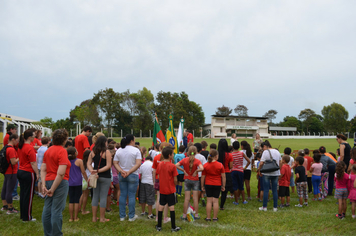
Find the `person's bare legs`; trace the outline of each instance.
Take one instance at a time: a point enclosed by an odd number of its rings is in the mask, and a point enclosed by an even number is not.
[[[217,198],[213,198],[213,219],[217,219],[218,218],[219,204],[219,199]]]
[[[73,203],[69,203],[69,207],[70,221],[73,221],[75,219],[73,214],[74,212],[74,204]]]
[[[250,193],[250,180],[244,180],[246,188],[248,199],[250,199],[251,198]]]
[[[190,191],[185,191],[185,197],[183,207],[183,214],[187,214],[187,211],[191,195],[190,197]]]
[[[73,217],[74,221],[79,220],[78,216],[79,210],[79,203],[74,203],[74,219]]]
[[[95,206],[92,206],[92,222],[97,222],[97,208],[99,207]]]
[[[211,212],[213,205],[213,197],[208,197],[207,200],[206,211],[207,217],[206,217],[207,219],[211,219]]]
[[[86,211],[86,207],[89,194],[90,191],[91,190],[87,189],[83,191],[79,202],[79,206],[81,207],[81,211],[83,215],[91,213],[89,212],[91,211]]]
[[[197,215],[199,211],[199,199],[200,191],[193,191],[193,201],[195,213],[195,215]]]

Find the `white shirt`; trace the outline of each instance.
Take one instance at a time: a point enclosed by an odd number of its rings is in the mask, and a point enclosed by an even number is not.
[[[195,157],[195,158],[199,160],[203,166],[204,166],[204,165],[207,161],[204,156],[200,154],[196,154]],[[201,177],[202,173],[203,172],[198,172],[198,176]]]
[[[250,165],[245,169],[247,170],[251,170],[251,166],[253,165],[254,155],[252,152],[252,156],[248,159],[250,159]],[[243,158],[243,166],[244,168],[247,164],[247,162],[245,158]],[[246,151],[247,150],[242,150],[245,155],[247,156]]]
[[[294,159],[291,155],[290,158],[290,162],[288,164],[291,168],[291,173],[293,173],[293,169],[292,166],[293,168]]]
[[[139,169],[139,173],[141,174],[141,183],[143,183],[153,185],[152,172],[152,168],[153,162],[148,160],[144,162]]]
[[[152,158],[153,160],[154,158],[157,154],[158,152],[154,150],[150,150],[149,153],[149,154]]]
[[[270,150],[273,159],[275,160],[278,166],[279,166],[281,160],[281,156],[278,150],[274,149],[269,149],[269,151],[268,150],[264,150],[264,152],[262,154],[261,160],[262,162],[266,162],[266,160],[270,160],[270,156],[269,152]],[[267,173],[263,173],[263,175],[270,176],[279,176],[280,174],[280,170],[278,170],[276,171]]]
[[[47,151],[48,147],[49,146],[41,146],[37,151],[37,162],[38,168],[40,171],[43,160],[44,154]]]
[[[124,148],[119,148],[116,152],[114,157],[114,161],[118,161],[119,166],[125,171],[129,171],[136,163],[136,160],[139,159],[141,160],[142,159],[140,150],[134,146],[128,145]],[[137,170],[132,173],[138,175],[138,170]]]
[[[231,141],[231,145],[233,145],[233,142],[238,141],[237,139],[231,138],[230,143]]]

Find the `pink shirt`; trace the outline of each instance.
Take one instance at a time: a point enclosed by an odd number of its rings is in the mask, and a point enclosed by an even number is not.
[[[337,179],[336,174],[335,172],[335,175],[334,180],[336,184],[335,187],[337,189],[343,188],[347,188],[348,183],[349,179],[349,177],[347,173],[344,173],[343,178],[340,180]]]
[[[311,167],[313,168],[313,170],[312,175],[319,176],[321,176],[321,173],[323,165],[322,163],[313,163]]]

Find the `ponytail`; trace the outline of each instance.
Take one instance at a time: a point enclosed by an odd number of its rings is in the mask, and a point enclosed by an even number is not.
[[[249,158],[251,158],[252,154],[252,152],[250,144],[246,141],[242,141],[241,143],[241,147],[242,146],[245,151],[246,149],[246,156]]]
[[[134,141],[134,136],[132,134],[128,134],[122,139],[120,145],[121,143],[121,148],[124,149],[133,139]]]
[[[21,133],[19,144],[19,149],[23,149],[22,148],[25,142],[28,138],[33,136],[35,131],[37,130],[33,128],[30,129],[27,129],[22,135]]]
[[[189,160],[189,168],[191,173],[193,166],[195,158],[195,156],[197,152],[197,148],[195,146],[191,146],[188,150]]]
[[[218,155],[218,154],[217,150],[213,149],[212,149],[209,154],[208,158],[208,162],[210,163],[214,160],[212,159]]]

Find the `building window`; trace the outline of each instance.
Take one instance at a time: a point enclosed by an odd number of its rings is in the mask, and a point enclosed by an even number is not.
[[[223,132],[223,128],[221,126],[220,128],[220,132],[222,133]]]

